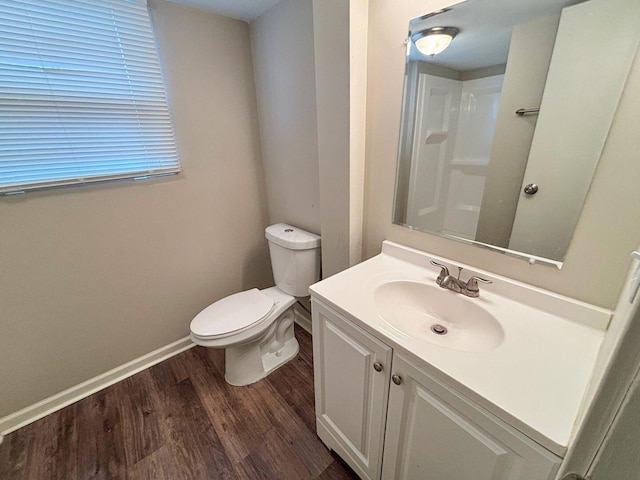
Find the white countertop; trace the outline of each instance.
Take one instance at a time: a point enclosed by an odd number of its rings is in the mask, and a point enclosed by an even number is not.
[[[359,326],[377,337],[396,350],[427,364],[426,368],[451,386],[549,450],[562,457],[566,453],[592,372],[598,351],[611,315],[609,311],[448,260],[384,241],[382,254],[320,282],[310,288],[312,296],[347,315]],[[390,281],[405,280],[435,285],[438,269],[429,265],[431,259],[447,264],[466,267],[462,279],[476,273],[495,282],[481,287],[480,297],[472,299],[461,296],[461,300],[475,302],[499,319],[505,333],[504,341],[493,350],[478,352],[452,350],[402,333],[381,319],[374,302],[373,293],[378,286]]]

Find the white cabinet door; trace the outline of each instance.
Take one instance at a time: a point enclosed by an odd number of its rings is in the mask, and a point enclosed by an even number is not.
[[[415,366],[400,355],[395,354],[393,360],[393,375],[400,376],[400,385],[392,384],[390,389],[383,464],[383,479],[394,480],[406,479],[435,480],[545,480],[553,478],[561,460],[520,433],[471,403],[442,383]]]
[[[315,401],[318,434],[325,444],[338,453],[363,479],[380,479],[385,414],[387,405],[392,353],[390,348],[354,325],[339,314],[312,300]]]

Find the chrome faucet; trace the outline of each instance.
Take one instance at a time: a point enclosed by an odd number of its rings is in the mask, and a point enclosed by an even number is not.
[[[470,277],[466,283],[459,279],[463,268],[458,266],[458,274],[457,278],[451,275],[447,266],[436,262],[432,260],[430,263],[435,266],[440,267],[441,271],[436,280],[437,285],[443,288],[451,290],[469,297],[479,297],[479,289],[478,282],[485,283],[492,283],[492,281],[476,276]]]

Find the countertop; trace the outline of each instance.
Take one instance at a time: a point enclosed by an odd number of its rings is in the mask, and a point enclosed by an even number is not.
[[[480,298],[461,297],[461,301],[476,302],[499,319],[505,333],[504,341],[493,350],[476,352],[454,350],[409,336],[392,327],[379,316],[372,294],[378,286],[390,281],[402,280],[434,284],[439,268],[428,266],[431,259],[451,266],[458,263],[385,241],[381,254],[313,285],[310,289],[312,296],[347,316],[356,324],[400,352],[422,363],[427,370],[516,429],[562,458],[570,442],[603,337],[611,315],[610,311],[596,307],[493,274],[465,266],[467,275],[477,274],[492,280],[494,284],[481,286]]]

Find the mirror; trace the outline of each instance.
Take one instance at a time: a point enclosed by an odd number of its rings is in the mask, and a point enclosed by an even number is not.
[[[635,0],[472,0],[410,20],[393,223],[506,252],[560,268],[574,231],[638,45],[640,34],[640,3]],[[448,48],[436,55],[423,55],[414,42],[433,27],[452,27],[458,31]]]

